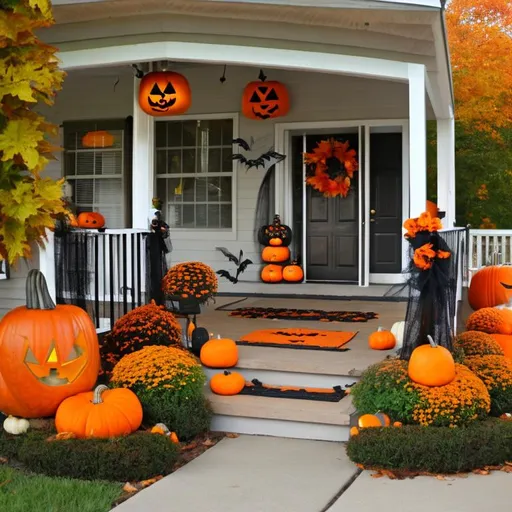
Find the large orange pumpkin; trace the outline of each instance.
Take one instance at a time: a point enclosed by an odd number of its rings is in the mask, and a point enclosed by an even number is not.
[[[278,263],[287,261],[290,257],[290,251],[288,247],[276,246],[268,246],[263,249],[262,254],[262,261],[267,262]]]
[[[279,82],[275,81],[268,81],[261,80],[248,83],[244,90],[242,98],[242,112],[245,117],[255,120],[264,120],[283,116],[288,113],[290,106],[289,96],[286,86]]]
[[[231,396],[239,394],[245,386],[245,379],[239,372],[235,372],[223,371],[225,372],[214,375],[210,380],[210,389],[216,394],[227,396]]]
[[[103,215],[97,212],[83,212],[78,215],[77,221],[78,227],[82,228],[97,229],[103,228],[105,224],[105,219]]]
[[[512,266],[508,265],[493,265],[481,269],[472,276],[468,294],[469,305],[475,310],[487,307],[493,307],[502,304],[508,303],[512,297]]]
[[[408,376],[415,382],[422,385],[431,387],[442,386],[448,384],[454,380],[456,375],[454,359],[451,353],[445,348],[436,344],[430,336],[428,336],[429,344],[420,346],[414,349],[411,355],[408,365]]]
[[[227,368],[235,366],[238,361],[238,349],[236,344],[233,340],[226,338],[217,338],[207,342],[201,347],[200,354],[200,361],[206,366],[212,368]]]
[[[283,280],[290,282],[300,282],[304,279],[304,274],[302,268],[298,265],[296,261],[294,261],[289,265],[285,266],[283,270]]]
[[[281,282],[283,278],[282,267],[278,265],[273,264],[269,264],[264,267],[261,272],[261,278],[263,282],[274,283]]]
[[[27,305],[16,308],[7,313],[0,323],[0,412],[28,418],[43,417],[53,415],[62,401],[67,397],[92,389],[97,379],[100,363],[98,340],[94,324],[85,311],[78,307],[70,305],[55,305],[50,297],[44,276],[39,270],[31,270],[28,275],[26,285]]]
[[[152,116],[166,116],[182,114],[186,112],[191,106],[191,91],[190,86],[187,80],[183,75],[173,72],[152,72],[145,75],[140,82],[139,91],[139,107],[146,113]]]
[[[55,424],[58,432],[70,432],[79,438],[107,438],[125,436],[137,430],[142,422],[143,413],[142,406],[137,396],[130,390],[125,388],[109,389],[104,385],[100,385],[93,391],[81,393],[64,400],[58,408],[55,419]]]

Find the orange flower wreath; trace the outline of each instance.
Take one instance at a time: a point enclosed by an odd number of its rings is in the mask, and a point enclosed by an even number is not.
[[[339,195],[346,198],[350,190],[351,180],[354,172],[358,170],[358,163],[356,157],[356,151],[353,149],[348,149],[349,145],[348,141],[343,143],[332,138],[319,142],[312,153],[304,153],[304,163],[308,165],[310,169],[310,175],[306,178],[306,183],[322,193],[326,197],[335,197]]]

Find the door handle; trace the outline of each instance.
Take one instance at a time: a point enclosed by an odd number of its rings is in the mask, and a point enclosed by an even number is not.
[[[376,210],[375,209],[371,209],[370,212],[371,215],[375,215],[376,214]]]
[[[369,220],[371,221],[369,222],[374,223],[375,221],[375,219],[373,218]]]

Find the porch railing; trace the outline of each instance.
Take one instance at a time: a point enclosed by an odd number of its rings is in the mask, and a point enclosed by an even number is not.
[[[512,230],[500,229],[491,230],[483,229],[471,229],[469,233],[468,262],[468,275],[467,284],[469,285],[472,275],[479,269],[485,266],[493,264],[512,264]]]
[[[86,310],[92,318],[97,328],[109,329],[117,319],[129,311],[154,299],[160,300],[158,287],[164,269],[165,259],[159,247],[153,240],[156,235],[147,231],[131,229],[109,229],[102,232],[87,230],[74,230],[55,235],[55,278],[57,303],[74,304]]]

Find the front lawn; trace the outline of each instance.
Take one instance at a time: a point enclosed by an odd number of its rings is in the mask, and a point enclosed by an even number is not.
[[[112,504],[122,495],[122,485],[113,483],[101,482],[83,481],[64,478],[54,478],[37,475],[30,475],[18,470],[5,466],[0,466],[0,510],[12,512],[42,511],[47,512],[107,512],[112,509]]]

